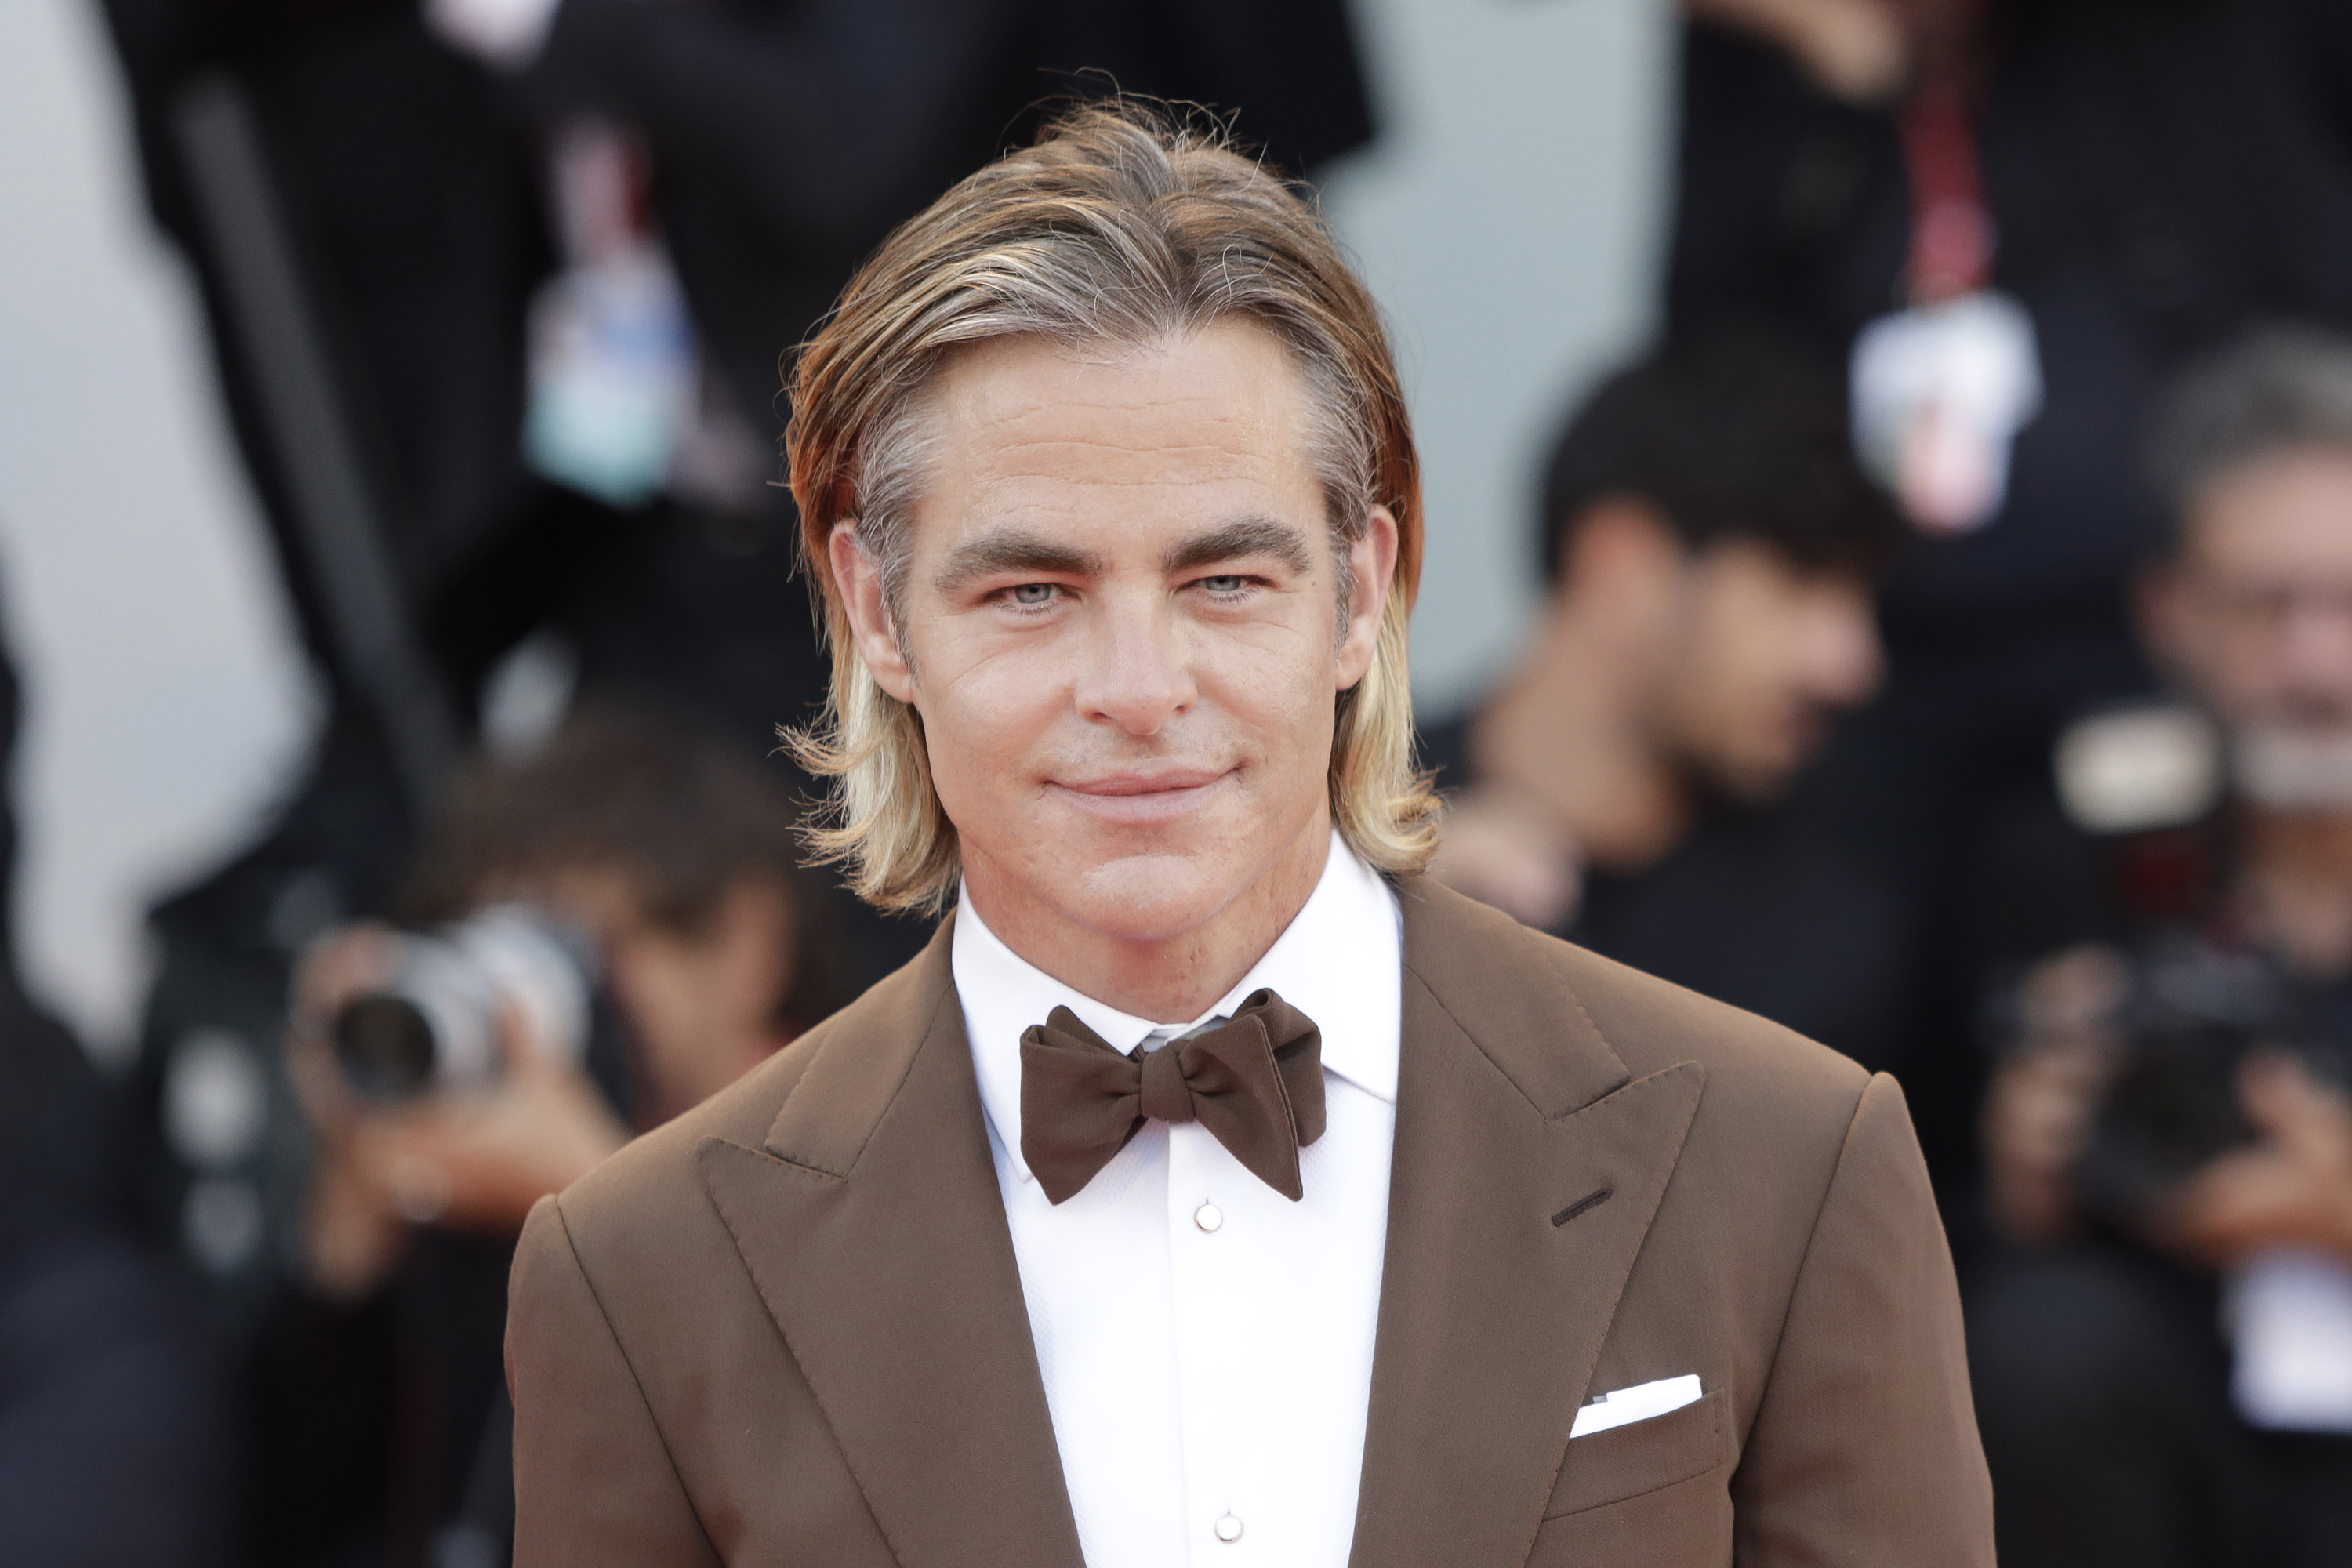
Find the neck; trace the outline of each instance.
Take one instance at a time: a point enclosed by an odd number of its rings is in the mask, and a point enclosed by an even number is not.
[[[1575,840],[1588,862],[1609,870],[1636,870],[1666,854],[1686,831],[1694,809],[1686,787],[1646,732],[1642,719],[1641,655],[1607,629],[1609,616],[1583,614],[1557,596],[1531,653],[1474,721],[1469,751],[1481,787],[1503,790],[1541,812]]]
[[[2273,812],[2250,808],[2242,817],[2241,831],[2245,858],[2242,891],[2263,937],[2282,952],[2295,967],[2313,973],[2337,974],[2352,969],[2352,814],[2322,812]]]
[[[1073,920],[988,858],[966,855],[963,891],[991,931],[1023,959],[1062,984],[1126,1014],[1159,1024],[1187,1023],[1202,1016],[1246,975],[1295,919],[1316,889],[1328,858],[1331,827],[1327,806],[1286,847],[1268,868],[1206,920],[1176,933],[1141,938],[1112,932]]]

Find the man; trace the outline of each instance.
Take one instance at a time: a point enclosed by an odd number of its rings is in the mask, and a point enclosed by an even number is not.
[[[2021,1038],[1997,1073],[1985,1122],[1992,1217],[2018,1250],[1978,1290],[1970,1329],[1988,1447],[2004,1498],[2001,1557],[2008,1563],[2340,1563],[2352,1477],[2352,1398],[2328,1367],[2352,1362],[2352,1107],[2342,1089],[2352,984],[2352,342],[2305,331],[2256,336],[2194,371],[2179,389],[2155,450],[2171,525],[2140,584],[2139,620],[2152,657],[2219,748],[2217,756],[2145,754],[2131,770],[2061,758],[2077,816],[2111,816],[2135,794],[2170,816],[2142,815],[2100,846],[2095,882],[2117,890],[2099,938],[2040,964],[2018,990]],[[2044,853],[2044,875],[2011,900],[2065,904],[2063,865]],[[2264,1330],[2283,1284],[2304,1304],[2286,1338]],[[2209,1073],[2184,1077],[2179,1038],[2203,1038]]]
[[[1906,906],[1891,878],[1836,833],[1820,792],[1784,803],[1798,773],[1826,741],[1831,720],[1874,691],[1881,670],[1872,593],[1897,529],[1887,501],[1854,466],[1836,378],[1777,338],[1747,331],[1706,332],[1672,342],[1610,380],[1563,429],[1547,466],[1537,546],[1549,594],[1520,659],[1471,716],[1426,733],[1423,751],[1454,805],[1434,874],[1461,890],[1599,952],[1765,1016],[1880,1068],[1903,1063]]]
[[[653,6],[632,0],[424,0],[434,30],[459,48],[517,73],[517,89],[537,115],[621,132],[643,163],[644,185],[608,200],[648,225],[675,269],[712,395],[679,456],[709,453],[731,503],[680,542],[701,549],[655,553],[642,522],[590,559],[561,531],[520,540],[481,581],[479,598],[499,608],[541,598],[550,559],[581,559],[562,629],[582,644],[583,679],[609,672],[629,680],[633,697],[709,713],[762,748],[779,723],[803,723],[821,701],[825,673],[809,616],[776,609],[802,604],[807,583],[793,580],[795,526],[788,496],[770,481],[787,407],[776,394],[779,354],[814,330],[844,282],[889,232],[962,174],[1032,133],[1053,99],[1124,91],[1214,105],[1296,170],[1310,174],[1370,140],[1374,120],[1347,0],[720,0]],[[869,984],[913,954],[923,933],[909,922],[887,921],[827,885],[858,984]],[[582,446],[600,458],[615,445],[603,429],[586,429]],[[650,599],[653,610],[612,624],[611,609]]]
[[[1297,194],[1211,134],[1096,108],[960,184],[877,253],[797,367],[791,467],[837,657],[831,727],[806,750],[840,786],[826,843],[873,901],[956,910],[919,959],[713,1101],[630,1147],[531,1215],[516,1264],[508,1347],[516,1412],[519,1563],[1418,1564],[1989,1561],[1990,1504],[1972,1428],[1949,1264],[1897,1089],[1781,1031],[1528,931],[1414,875],[1432,847],[1431,802],[1411,771],[1405,619],[1423,542],[1410,428],[1374,306]]]
[[[482,757],[459,775],[411,869],[403,921],[445,940],[432,951],[375,921],[344,924],[312,943],[296,973],[284,1065],[302,1123],[272,1129],[266,1108],[269,1078],[233,1037],[182,1048],[166,1080],[162,1119],[177,1179],[190,1194],[287,1194],[286,1239],[243,1371],[244,1562],[501,1561],[513,1520],[500,1363],[507,1273],[525,1214],[626,1141],[709,1097],[835,1009],[842,996],[839,958],[798,859],[793,804],[785,784],[710,731],[628,710],[590,708],[534,750]],[[500,1067],[478,1082],[417,1081],[382,1071],[415,1057],[352,1050],[348,1005],[390,988],[441,1001],[426,1016],[463,1020],[473,986],[488,987],[512,1019]],[[593,985],[565,998],[563,959],[513,935],[523,910],[534,928],[593,958]],[[268,1246],[257,1223],[213,1245]],[[530,963],[532,952],[555,957],[556,977]],[[478,922],[506,921],[503,946]]]

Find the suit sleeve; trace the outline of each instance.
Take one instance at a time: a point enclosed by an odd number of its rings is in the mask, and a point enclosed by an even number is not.
[[[1892,1079],[1879,1074],[1863,1091],[1795,1285],[1772,1367],[1732,1486],[1737,1521],[1736,1562],[1744,1568],[1794,1568],[1826,1563],[1906,1564],[1907,1568],[1992,1568],[1992,1496],[1971,1405],[1959,1305],[1948,1245],[1902,1093]]]
[[[520,1241],[511,1278],[506,1345],[509,1384],[515,1410],[514,1462],[517,1512],[514,1568],[576,1568],[597,1563],[628,1564],[635,1568],[715,1568],[720,1560],[707,1538],[627,1359],[583,1270],[559,1202],[549,1196],[535,1205]]]

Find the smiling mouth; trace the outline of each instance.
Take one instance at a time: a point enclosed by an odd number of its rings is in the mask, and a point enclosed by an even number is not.
[[[1048,787],[1087,814],[1120,824],[1139,825],[1175,820],[1195,809],[1233,776],[1233,770],[1213,771],[1194,769],[1152,773],[1116,774],[1069,783],[1053,781]]]

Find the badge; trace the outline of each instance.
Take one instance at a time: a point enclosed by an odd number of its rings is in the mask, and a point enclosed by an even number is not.
[[[1881,318],[1865,328],[1855,342],[1851,370],[1853,426],[1858,454],[1866,468],[1892,489],[1916,527],[1930,536],[1957,536],[1981,527],[1997,514],[2006,498],[2011,444],[2041,411],[2043,391],[2032,320],[2020,303],[1997,290],[1984,289]]]

